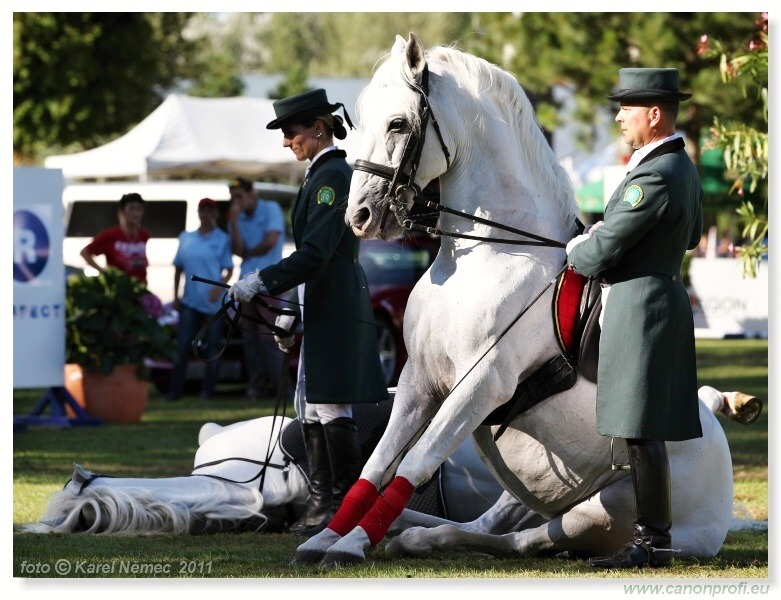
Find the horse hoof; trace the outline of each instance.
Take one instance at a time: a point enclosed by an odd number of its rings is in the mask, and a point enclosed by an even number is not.
[[[418,536],[410,535],[413,530],[403,532],[399,537],[390,540],[385,547],[385,555],[392,558],[411,557],[427,557],[432,555],[432,548],[421,540]]]
[[[310,565],[319,563],[324,557],[326,553],[322,551],[312,550],[301,550],[296,552],[290,563],[290,566]]]
[[[330,569],[344,566],[348,566],[361,564],[366,561],[364,556],[341,551],[329,551],[322,559],[320,563],[321,567],[325,569]]]
[[[756,421],[762,412],[763,404],[761,400],[753,396],[739,392],[724,392],[726,402],[722,411],[724,415],[728,418],[744,425],[748,425]]]

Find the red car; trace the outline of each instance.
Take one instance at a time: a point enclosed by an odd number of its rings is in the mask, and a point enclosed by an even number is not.
[[[390,386],[396,383],[407,357],[403,336],[403,321],[408,298],[414,285],[432,263],[439,249],[439,239],[423,234],[408,234],[403,237],[388,241],[376,239],[363,240],[361,244],[360,259],[368,280],[371,300],[377,328],[382,366],[386,376],[386,383]],[[221,360],[220,381],[246,381],[246,370],[243,363],[241,336],[237,331],[229,341]],[[151,378],[160,391],[166,393],[169,384],[171,363],[154,362],[151,366]],[[188,391],[198,390],[198,381],[203,375],[203,362],[193,359],[188,366]],[[299,344],[295,344],[291,354],[291,377],[295,382]]]
[[[381,359],[388,385],[395,384],[407,358],[407,354],[403,338],[403,321],[408,298],[415,284],[431,265],[439,249],[439,239],[424,235],[409,235],[389,241],[373,239],[363,241],[361,247],[360,260],[367,277],[374,314],[377,325]]]

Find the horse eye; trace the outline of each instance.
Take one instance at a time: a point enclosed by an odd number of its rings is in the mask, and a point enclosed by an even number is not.
[[[388,127],[388,131],[395,132],[399,132],[403,131],[406,127],[406,121],[401,118],[395,118],[389,123]]]

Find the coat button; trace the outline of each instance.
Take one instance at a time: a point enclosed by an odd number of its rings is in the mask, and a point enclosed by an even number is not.
[[[671,277],[672,281],[676,281],[677,277],[678,276],[674,275]]]

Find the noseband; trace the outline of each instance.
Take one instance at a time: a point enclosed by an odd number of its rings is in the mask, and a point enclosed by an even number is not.
[[[354,166],[355,170],[369,173],[391,182],[385,198],[380,222],[383,227],[389,210],[394,213],[398,221],[405,229],[422,231],[433,235],[517,245],[565,248],[564,243],[447,207],[430,198],[426,198],[421,189],[415,182],[415,178],[426,137],[427,126],[430,119],[439,140],[447,165],[450,169],[450,154],[428,100],[429,86],[429,70],[427,62],[424,67],[420,86],[408,82],[409,87],[419,94],[419,108],[420,128],[419,132],[411,131],[407,137],[399,165],[395,168],[361,159],[355,160]],[[415,223],[410,214],[411,206],[416,203],[436,211],[451,214],[534,240],[533,241],[477,236],[449,232]],[[576,227],[582,232],[583,226],[575,216]]]
[[[382,218],[383,223],[389,209],[395,213],[400,223],[404,225],[409,219],[409,208],[421,193],[421,189],[415,182],[415,178],[426,137],[427,126],[430,119],[437,135],[448,166],[450,168],[450,153],[444,141],[439,125],[428,100],[429,84],[429,70],[427,62],[424,67],[420,87],[410,82],[409,87],[419,95],[418,113],[420,123],[419,132],[411,131],[407,137],[400,162],[396,169],[366,160],[357,159],[354,164],[355,170],[363,171],[382,178],[391,182],[385,201]]]

